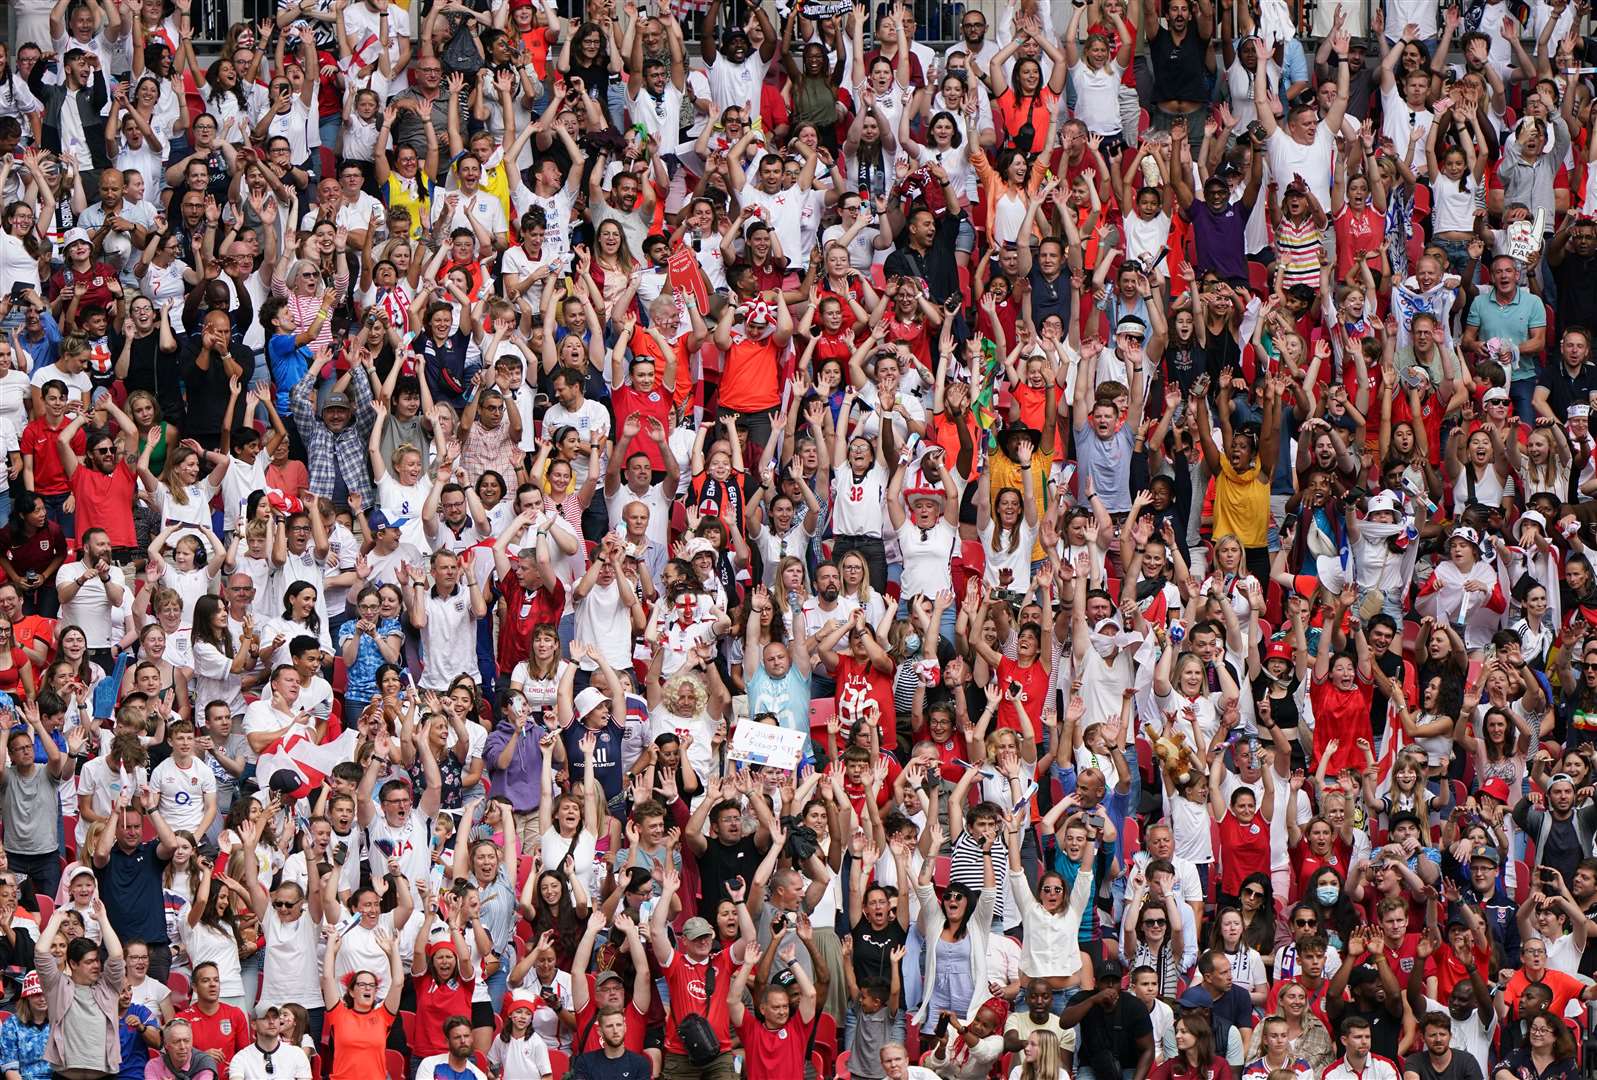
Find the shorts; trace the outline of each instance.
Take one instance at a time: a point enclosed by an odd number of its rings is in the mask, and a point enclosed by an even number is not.
[[[955,251],[969,254],[974,251],[976,237],[974,227],[967,212],[961,219],[955,239]]]
[[[492,1003],[485,1001],[473,1001],[471,1007],[471,1025],[475,1029],[495,1027],[495,1015]]]

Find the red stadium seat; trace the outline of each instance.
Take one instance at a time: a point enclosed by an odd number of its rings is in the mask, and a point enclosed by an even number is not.
[[[835,1072],[836,1080],[849,1080],[848,1066],[851,1056],[851,1051],[844,1050],[839,1056],[835,1064]]]
[[[1121,859],[1128,859],[1140,850],[1140,828],[1137,821],[1134,817],[1128,816],[1125,820],[1121,830]]]
[[[405,1038],[407,1046],[414,1046],[416,1037],[417,1014],[415,1012],[401,1010],[398,1016]]]
[[[551,1068],[551,1074],[557,1078],[564,1077],[569,1071],[570,1056],[565,1052],[550,1048],[548,1052]]]
[[[1531,870],[1528,864],[1523,860],[1514,860],[1512,864],[1515,879],[1512,894],[1513,899],[1516,904],[1524,902],[1531,892],[1532,882]]]
[[[822,1055],[824,1069],[817,1073],[818,1077],[829,1076],[837,1055],[839,1039],[836,1020],[830,1013],[819,1012],[816,1019],[817,1028],[814,1043],[815,1049]]]
[[[951,870],[951,857],[938,855],[934,867],[934,884],[939,888],[946,888],[949,881]]]
[[[1249,260],[1248,267],[1250,288],[1257,292],[1270,292],[1270,269],[1264,264]]]
[[[385,1052],[386,1069],[389,1080],[409,1080],[407,1073],[407,1064],[405,1055],[399,1051],[390,1049]]]
[[[823,1070],[824,1063],[822,1054],[818,1050],[810,1053],[810,1063],[816,1077],[820,1080],[824,1080],[827,1074]]]
[[[55,909],[55,901],[49,896],[40,893],[35,895],[39,908],[39,912],[41,924],[48,923]]]

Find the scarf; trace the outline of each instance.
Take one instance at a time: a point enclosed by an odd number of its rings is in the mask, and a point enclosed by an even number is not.
[[[180,1068],[173,1063],[169,1055],[162,1053],[161,1060],[176,1080],[189,1080],[209,1069],[214,1075],[219,1075],[219,1068],[216,1062],[210,1055],[196,1048],[191,1051],[190,1064],[185,1068]]]
[[[1133,646],[1140,646],[1143,642],[1143,635],[1130,631],[1122,631],[1112,619],[1105,619],[1089,633],[1089,642],[1100,658],[1110,660],[1118,649]],[[1105,627],[1109,627],[1110,633],[1103,632]]]
[[[729,514],[733,515],[733,520],[741,522],[744,514],[743,493],[740,487],[735,483],[721,481],[706,472],[697,500],[697,504],[701,512],[724,518]]]

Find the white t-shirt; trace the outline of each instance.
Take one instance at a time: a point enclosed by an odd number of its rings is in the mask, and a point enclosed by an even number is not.
[[[67,373],[57,364],[50,364],[36,370],[33,374],[31,380],[32,385],[41,389],[51,380],[60,380],[68,387],[69,397],[86,398],[92,392],[93,384],[87,372]]]
[[[750,122],[761,117],[761,87],[769,65],[762,57],[759,50],[753,48],[742,64],[733,64],[724,53],[719,53],[708,71],[711,98],[719,110],[737,107],[747,110]]]
[[[597,583],[575,606],[575,639],[601,649],[608,663],[618,671],[629,666],[632,661],[632,626],[629,610],[619,593],[622,586],[629,589],[633,586],[618,579],[607,586]],[[596,670],[597,664],[586,657],[580,665],[586,670]]]
[[[463,580],[457,584],[454,594],[447,596],[437,595],[436,589],[429,590],[425,599],[426,624],[421,633],[425,668],[419,683],[423,688],[440,691],[447,690],[454,678],[464,674],[476,675],[476,617],[473,612],[468,584]]]
[[[1278,127],[1271,135],[1267,144],[1267,158],[1271,176],[1277,181],[1279,193],[1283,193],[1295,174],[1301,176],[1307,183],[1322,207],[1330,207],[1330,182],[1335,146],[1333,133],[1322,120],[1316,127],[1313,141],[1307,147],[1293,139],[1283,127]]]
[[[400,530],[401,541],[423,549],[428,548],[421,513],[433,483],[424,471],[415,483],[407,485],[399,482],[391,472],[387,472],[377,484],[377,493],[380,507],[391,519],[400,518],[407,519]]]
[[[471,220],[475,220],[491,235],[506,235],[508,231],[503,205],[497,197],[478,191],[474,196],[468,196],[463,192],[439,192],[433,195],[431,221],[436,223],[449,211],[448,195],[459,195],[458,205],[449,220],[448,228],[452,231],[457,228],[471,229]]]
[[[204,816],[205,795],[214,797],[217,789],[214,770],[196,757],[187,769],[179,767],[173,757],[168,757],[155,767],[151,775],[151,783],[160,796],[160,812],[174,831],[196,831]]]
[[[1077,92],[1075,118],[1086,124],[1090,132],[1107,136],[1121,134],[1122,126],[1119,105],[1119,93],[1122,71],[1121,66],[1112,59],[1096,72],[1083,59],[1070,69],[1070,77]]]
[[[557,402],[546,411],[544,421],[545,430],[552,433],[563,427],[574,427],[580,437],[590,442],[596,442],[608,436],[611,431],[610,415],[603,405],[591,399],[585,399],[583,403],[574,413]],[[588,469],[588,454],[579,452],[572,464],[575,481],[579,486],[586,481]]]
[[[857,478],[853,469],[846,461],[835,466],[833,472],[832,522],[834,535],[879,537],[883,530],[888,475],[878,462],[861,478]]]
[[[765,221],[775,233],[780,243],[784,259],[792,265],[803,265],[810,255],[805,246],[805,221],[809,220],[808,239],[812,247],[825,206],[823,193],[814,189],[805,190],[795,185],[770,195],[750,181],[740,194],[741,205],[759,207]]]
[[[896,531],[902,560],[901,595],[907,598],[936,595],[952,588],[952,563],[959,550],[960,543],[957,529],[941,516],[930,529],[923,530],[908,520]]]
[[[82,580],[82,585],[71,599],[61,605],[60,615],[61,625],[77,625],[84,631],[89,650],[110,649],[114,643],[112,632],[112,606],[107,597],[108,585],[113,584],[126,588],[123,572],[119,567],[112,565],[104,582],[82,560],[65,563],[56,573],[55,584],[58,591],[65,585]]]
[[[676,153],[679,147],[680,118],[682,106],[683,94],[669,79],[658,98],[645,87],[636,95],[629,99],[630,113],[634,123],[641,125],[657,143],[656,152],[661,155]]]
[[[398,827],[389,826],[380,804],[371,822],[366,828],[370,843],[369,861],[374,877],[380,877],[387,874],[387,854],[394,854],[398,858],[401,871],[413,885],[425,881],[431,864],[431,828],[428,819],[417,809],[413,809]]]
[[[321,970],[320,953],[320,936],[314,921],[305,910],[291,923],[282,922],[275,909],[270,909],[262,921],[267,947],[264,953],[263,975],[258,1002],[279,1005],[297,1003],[310,1009],[320,998],[319,975]]]

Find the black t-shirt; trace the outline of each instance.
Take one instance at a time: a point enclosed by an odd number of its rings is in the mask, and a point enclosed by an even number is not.
[[[1361,1017],[1369,1023],[1371,1028],[1371,1052],[1393,1061],[1398,1060],[1398,1050],[1402,1024],[1383,1008],[1367,1012],[1359,1009],[1350,1000],[1337,1015],[1332,1017],[1334,1025],[1339,1026],[1344,1018],[1351,1016]],[[1328,1009],[1334,1010],[1335,1003],[1328,1002]]]
[[[1107,1008],[1097,1005],[1089,1009],[1081,1021],[1077,1055],[1079,1061],[1092,1067],[1096,1076],[1118,1076],[1121,1071],[1135,1068],[1141,1056],[1140,1039],[1152,1040],[1152,1024],[1147,1008],[1130,992],[1120,992],[1115,1008]]]
[[[1582,257],[1567,247],[1562,261],[1551,267],[1558,290],[1557,327],[1549,327],[1549,342],[1557,341],[1563,328],[1571,326],[1591,326],[1597,323],[1597,255]]]
[[[1183,39],[1178,42],[1168,29],[1161,28],[1149,42],[1149,55],[1154,80],[1153,97],[1155,102],[1178,101],[1204,102],[1209,98],[1207,70],[1205,60],[1208,44],[1200,35],[1196,26],[1189,24]]]
[[[173,421],[185,436],[220,436],[222,420],[230,394],[228,373],[222,357],[215,354],[211,356],[208,369],[203,369],[195,362],[203,347],[201,338],[195,337],[190,341],[182,362],[182,376],[186,398],[181,418]],[[249,385],[254,366],[253,358],[234,351],[231,356],[243,369],[243,385]]]
[[[868,920],[862,917],[852,929],[853,953],[853,963],[856,980],[881,979],[891,982],[891,951],[906,944],[907,933],[895,918],[890,918],[887,924],[879,931],[871,927]],[[904,904],[908,898],[901,895],[899,902]],[[857,863],[854,872],[863,872]]]
[[[182,416],[185,411],[181,380],[182,354],[181,349],[165,350],[160,348],[160,334],[158,329],[142,337],[134,337],[131,348],[128,369],[124,383],[128,393],[142,389],[154,395],[166,419]],[[113,359],[119,358],[126,338],[118,332],[112,332],[110,342]]]
[[[1370,713],[1372,748],[1379,745],[1387,723],[1388,698],[1378,687],[1373,691]],[[1401,686],[1404,669],[1404,662],[1401,655],[1387,651],[1375,657],[1375,662],[1386,675]]]
[[[1421,1052],[1410,1055],[1403,1063],[1403,1071],[1417,1074],[1421,1080],[1483,1080],[1480,1065],[1473,1055],[1461,1052],[1455,1048],[1451,1052],[1447,1067],[1439,1070],[1434,1066],[1428,1053]]]
[[[745,887],[752,883],[755,872],[764,855],[751,838],[745,835],[737,843],[728,845],[713,837],[708,839],[706,850],[697,860],[701,884],[701,909],[712,913],[721,900],[727,897],[726,884],[738,877],[742,877]]]

